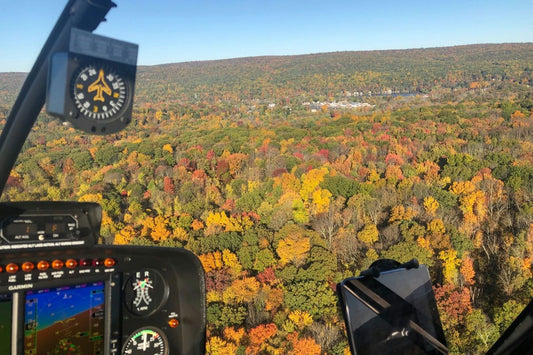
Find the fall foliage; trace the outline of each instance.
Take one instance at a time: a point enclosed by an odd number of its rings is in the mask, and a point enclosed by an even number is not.
[[[154,245],[187,248],[199,256],[206,274],[208,332],[207,352],[213,354],[289,353],[294,354],[343,354],[348,347],[333,285],[346,277],[356,275],[379,258],[391,258],[403,262],[415,257],[429,268],[451,353],[483,353],[532,297],[533,223],[533,109],[531,60],[533,49],[530,43],[371,53],[344,53],[281,58],[240,59],[194,65],[190,63],[139,68],[133,122],[125,131],[109,136],[85,136],[45,116],[39,118],[8,181],[4,196],[5,200],[64,200],[97,201],[104,209],[101,236],[118,244]],[[355,109],[331,109],[331,103],[360,100],[370,105]],[[0,92],[0,122],[14,99]],[[390,90],[404,95],[380,95]]]

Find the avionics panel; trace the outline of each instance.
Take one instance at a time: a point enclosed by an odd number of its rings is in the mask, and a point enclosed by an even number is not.
[[[83,203],[75,202],[47,202],[16,202],[0,204],[0,252],[24,249],[36,249],[81,246],[88,246],[96,244],[99,235],[102,216],[102,209],[98,204],[87,202]]]
[[[69,247],[23,250],[0,254],[0,354],[80,353],[87,354],[203,354],[205,350],[205,288],[203,270],[196,256],[184,249],[172,248],[95,245],[91,247]]]

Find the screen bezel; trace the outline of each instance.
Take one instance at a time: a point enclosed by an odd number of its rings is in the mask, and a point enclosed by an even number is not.
[[[8,303],[7,307],[9,310],[9,316],[5,318],[0,316],[0,319],[2,323],[4,319],[10,320],[4,324],[9,327],[6,331],[7,333],[8,331],[8,337],[9,341],[7,343],[5,342],[0,342],[2,346],[8,344],[9,344],[9,352],[7,353],[12,353],[12,349],[13,345],[12,341],[13,327],[14,326],[13,321],[13,294],[11,293],[4,293],[0,294],[0,303],[4,303],[4,302]],[[1,350],[5,350],[7,349],[3,349]]]
[[[41,344],[36,342],[38,339],[46,344],[45,348],[58,345],[62,336],[66,341],[77,338],[74,336],[67,336],[72,329],[66,323],[73,322],[83,325],[77,330],[82,331],[89,331],[85,328],[90,322],[91,316],[88,316],[87,312],[98,310],[102,311],[99,323],[100,343],[99,351],[104,352],[105,322],[105,314],[106,288],[105,281],[96,281],[38,289],[25,292],[24,297],[24,310],[23,335],[24,339],[23,350],[25,354],[33,350],[40,354],[44,351]],[[53,309],[47,310],[46,304],[53,304],[58,301],[53,296],[59,292],[64,296],[72,297],[71,301],[61,305],[60,309]],[[101,292],[101,302],[95,305],[90,304],[92,298],[89,294],[94,291]],[[61,310],[70,307],[75,307],[76,305],[80,306],[71,314],[63,314],[59,317],[54,317],[55,313],[60,314]],[[29,328],[30,324],[34,325],[33,336],[35,337],[36,347],[29,346],[29,340],[28,333],[32,333]],[[62,324],[67,333],[62,335],[57,331],[52,331],[53,327],[61,327]],[[40,329],[38,329],[39,322],[44,323],[46,318],[51,323]],[[31,300],[39,300],[32,310],[29,308]],[[33,314],[33,318],[29,315],[30,310]],[[76,317],[82,317],[78,321]],[[43,335],[50,333],[50,336]],[[91,335],[87,335],[90,340]],[[91,342],[94,346],[95,342]],[[64,346],[68,346],[67,342]]]
[[[14,354],[24,353],[25,302],[27,293],[47,289],[53,289],[63,287],[70,287],[78,285],[99,282],[103,282],[104,286],[104,352],[116,345],[119,341],[121,333],[121,318],[122,310],[120,305],[121,301],[122,273],[116,271],[103,275],[96,275],[67,280],[55,280],[43,283],[39,283],[36,287],[21,291],[3,294],[12,294],[12,316],[11,339],[11,353]]]

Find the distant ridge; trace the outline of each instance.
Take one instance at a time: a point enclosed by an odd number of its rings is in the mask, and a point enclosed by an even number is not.
[[[475,58],[481,55],[494,54],[505,55],[503,54],[519,53],[523,51],[533,51],[533,42],[525,43],[478,44],[461,45],[442,47],[436,47],[401,49],[350,51],[322,52],[305,54],[289,55],[268,55],[197,61],[190,61],[158,64],[154,65],[140,65],[138,68],[144,70],[152,68],[156,68],[188,66],[194,67],[201,66],[214,66],[228,64],[256,63],[261,64],[271,62],[272,65],[283,63],[288,60],[298,62],[302,62],[319,58],[327,58],[344,57],[348,55],[353,56],[359,59],[367,59],[374,56],[387,57],[405,57],[410,58],[422,54],[447,57],[458,55],[461,56],[470,55]]]
[[[156,100],[173,100],[211,99],[238,95],[251,99],[279,99],[282,91],[306,92],[310,95],[327,95],[332,89],[339,90],[378,91],[386,88],[402,92],[423,92],[438,83],[445,86],[465,84],[474,80],[504,79],[512,75],[522,75],[511,70],[521,70],[530,75],[532,69],[533,43],[506,43],[502,44],[479,44],[428,48],[336,52],[281,56],[265,56],[163,64],[148,66],[139,66],[136,91],[136,102],[141,103]],[[11,104],[23,81],[25,73],[0,73],[0,105]]]
[[[197,62],[189,62],[140,67],[138,73],[138,88],[139,98],[148,97],[155,92],[161,95],[157,99],[172,100],[177,99],[188,100],[200,97],[222,97],[233,94],[252,99],[278,99],[286,95],[288,90],[293,93],[304,92],[310,95],[328,95],[331,90],[379,91],[386,88],[403,92],[422,92],[434,87],[436,82],[447,86],[464,85],[474,80],[484,80],[501,79],[514,75],[523,75],[523,73],[511,73],[511,67],[523,71],[531,70],[531,58],[533,58],[533,43],[509,43],[505,44],[485,44],[415,49],[322,53],[304,55],[251,57]]]

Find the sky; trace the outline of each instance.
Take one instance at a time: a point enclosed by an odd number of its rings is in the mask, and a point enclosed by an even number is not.
[[[108,13],[107,22],[101,24],[94,33],[139,44],[138,65],[145,65],[269,55],[286,55],[344,51],[420,48],[449,46],[482,43],[533,42],[533,0],[426,0],[422,1],[356,0],[261,0],[113,0],[119,5]],[[0,72],[28,72],[68,0],[0,0]]]

